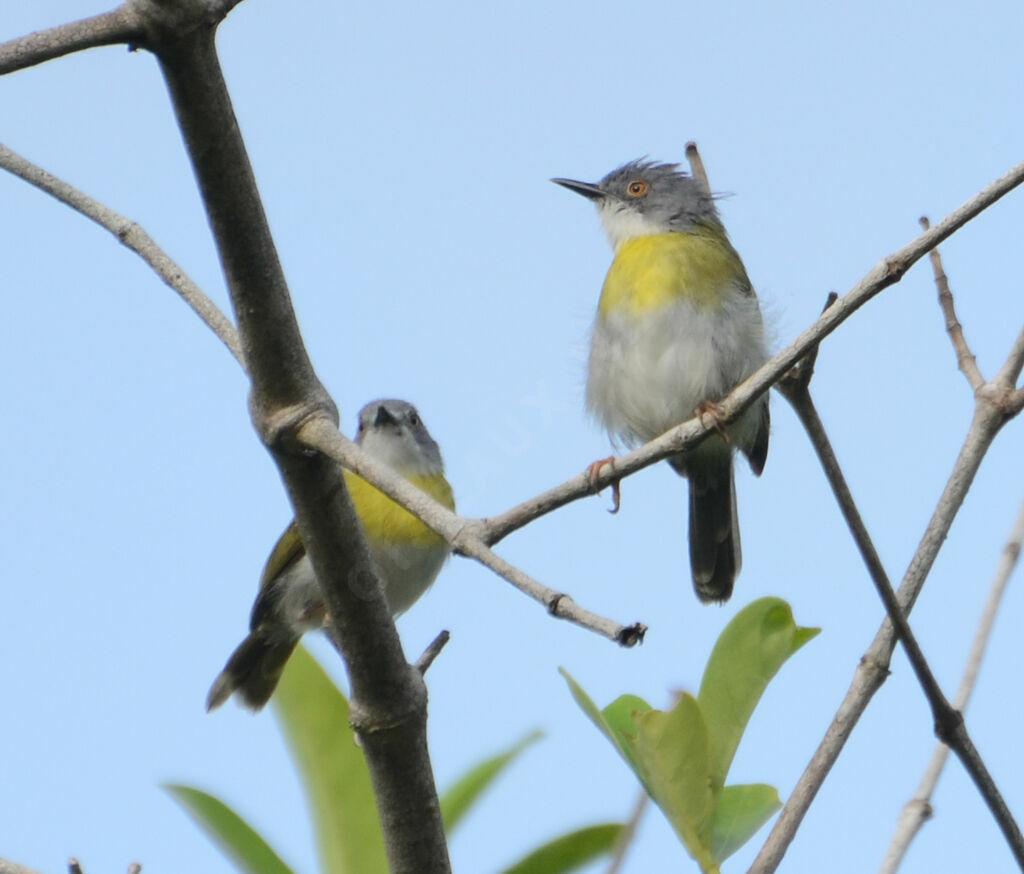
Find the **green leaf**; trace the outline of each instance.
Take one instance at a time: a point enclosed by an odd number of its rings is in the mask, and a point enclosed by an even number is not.
[[[711,852],[711,836],[715,799],[710,780],[711,747],[706,726],[698,704],[692,695],[684,695],[673,709],[667,713],[652,709],[643,699],[629,695],[621,696],[602,711],[566,671],[560,668],[576,701],[591,720],[605,734],[637,776],[649,794],[662,810],[690,853],[706,871],[715,870]]]
[[[698,698],[709,732],[712,748],[712,778],[717,789],[722,787],[739,743],[750,717],[768,683],[787,659],[805,643],[819,633],[820,629],[802,628],[795,624],[789,604],[777,598],[762,598],[752,603],[737,614],[719,636],[705,670]]]
[[[238,869],[246,874],[292,874],[291,870],[264,839],[228,806],[214,796],[192,787],[178,784],[165,784],[163,788],[213,840]]]
[[[567,874],[580,868],[592,861],[611,852],[624,827],[620,824],[603,824],[576,830],[546,843],[509,868],[505,869],[501,874]]]
[[[489,758],[475,766],[446,791],[440,801],[442,814],[447,834],[451,834],[473,805],[499,775],[529,746],[544,736],[542,731],[532,731],[502,753]]]
[[[718,863],[724,861],[752,837],[782,806],[777,790],[773,787],[764,784],[728,785],[720,794],[714,821],[712,840],[712,855]]]
[[[304,786],[314,823],[323,874],[387,874],[388,870],[376,803],[364,757],[350,728],[348,702],[338,688],[304,647],[299,646],[290,659],[272,702],[280,725]]]
[[[635,752],[642,769],[642,778],[652,798],[663,811],[691,855],[705,871],[714,870],[714,860],[711,853],[711,840],[717,793],[711,784],[711,743],[706,724],[697,701],[691,694],[683,694],[674,708],[667,712],[651,710],[637,718],[639,733],[635,742]]]
[[[650,705],[638,696],[623,695],[602,711],[564,668],[558,669],[568,683],[571,694],[583,711],[612,743],[633,771],[643,780],[632,744],[637,732],[633,714],[651,711]]]

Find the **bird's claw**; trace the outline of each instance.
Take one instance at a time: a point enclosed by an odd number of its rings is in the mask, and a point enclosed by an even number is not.
[[[704,401],[695,409],[694,414],[701,422],[706,427],[712,427],[727,445],[731,442],[721,420],[723,417],[719,405],[712,401]],[[705,415],[711,420],[710,425],[705,422]]]
[[[615,456],[610,456],[593,462],[587,467],[586,474],[591,490],[596,494],[599,490],[598,482],[602,468],[607,465],[614,469]],[[621,504],[620,482],[618,478],[613,478],[610,483],[612,491],[612,506],[608,512],[615,515],[619,511]]]

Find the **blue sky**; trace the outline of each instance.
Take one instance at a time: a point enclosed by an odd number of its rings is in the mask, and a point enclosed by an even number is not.
[[[242,3],[220,30],[222,60],[310,352],[350,431],[360,405],[383,394],[413,400],[442,447],[463,512],[488,516],[571,476],[609,449],[581,411],[587,331],[610,254],[590,205],[546,181],[553,175],[593,179],[632,157],[681,160],[685,141],[698,141],[732,239],[747,264],[780,348],[816,317],[829,290],[844,292],[876,263],[917,235],[920,214],[938,220],[1021,159],[1022,9],[1015,3],[900,5],[635,3],[430,4]],[[247,421],[245,378],[216,340],[137,258],[88,222],[17,180],[0,175],[6,310],[0,328],[6,450],[0,459],[5,608],[0,613],[0,698],[8,708],[0,730],[0,856],[54,872],[73,854],[92,872],[121,870],[137,859],[149,873],[232,870],[157,786],[166,779],[200,784],[234,803],[300,871],[316,870],[301,797],[271,714],[202,710],[207,686],[242,635],[263,560],[290,514],[278,476]],[[763,594],[789,599],[799,623],[824,628],[771,685],[734,763],[733,782],[771,782],[786,796],[819,742],[883,613],[795,416],[774,396],[772,444],[764,476],[737,473],[745,564],[732,601],[721,610],[697,604],[686,571],[685,486],[663,465],[627,481],[620,515],[607,515],[608,495],[578,503],[509,538],[500,554],[597,612],[651,625],[645,646],[630,652],[555,620],[480,567],[457,559],[399,627],[411,657],[445,627],[454,638],[430,672],[432,752],[440,785],[536,726],[548,732],[464,826],[450,848],[456,871],[492,872],[538,842],[574,826],[628,816],[635,793],[632,777],[572,702],[556,669],[564,665],[601,704],[628,690],[663,705],[676,688],[695,689],[714,638],[737,610]],[[968,428],[973,402],[945,336],[926,262],[848,322],[823,346],[812,390],[889,575],[902,577]],[[197,193],[154,59],[116,47],[81,54],[0,79],[0,141],[136,220],[224,307],[228,300]],[[780,870],[858,872],[876,868],[933,748],[930,714],[901,654],[814,806]],[[912,617],[943,687],[954,691],[999,553],[1021,503],[1021,421],[997,438]],[[962,322],[986,375],[994,374],[1024,321],[1019,255],[1024,197],[1019,191],[993,207],[942,247]],[[967,722],[1013,811],[1024,817],[1019,642],[1013,630],[1024,596],[1011,585]],[[936,815],[914,844],[903,871],[1009,870],[1012,858],[972,785],[952,761],[934,799]],[[0,40],[105,10],[89,0],[41,0],[4,11]],[[626,871],[691,870],[664,819],[651,812]],[[744,871],[764,833],[725,867]]]

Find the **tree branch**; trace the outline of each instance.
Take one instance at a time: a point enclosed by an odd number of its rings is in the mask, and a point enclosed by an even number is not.
[[[1024,540],[1024,505],[1022,505],[1017,521],[1005,546],[975,635],[965,669],[952,706],[959,710],[965,710],[973,692],[991,633],[1006,587],[1019,558]],[[932,815],[931,798],[948,758],[949,747],[939,742],[913,799],[904,808],[890,846],[879,872],[883,874],[895,874],[909,846],[924,823]]]
[[[351,719],[360,737],[374,786],[391,871],[406,874],[449,874],[450,866],[426,739],[426,689],[419,671],[407,663],[373,563],[338,466],[327,457],[305,452],[294,437],[304,421],[317,416],[337,420],[334,404],[316,376],[301,339],[285,281],[213,44],[215,26],[203,5],[139,0],[131,4],[147,25],[146,44],[158,56],[197,179],[226,276],[252,382],[250,409],[254,424],[279,467],[295,511],[297,523],[321,587],[351,683]]]
[[[0,874],[41,874],[38,871],[4,859],[0,859]]]
[[[37,32],[0,44],[0,75],[30,67],[69,54],[90,48],[115,44],[135,44],[142,38],[142,28],[129,3],[125,3],[111,11]]]
[[[423,676],[450,640],[450,632],[446,630],[442,630],[428,646],[417,660],[414,666]]]
[[[628,647],[642,641],[647,629],[641,622],[625,626],[590,612],[576,604],[570,596],[544,586],[494,553],[480,537],[481,520],[466,519],[445,508],[339,433],[332,423],[322,418],[315,418],[305,422],[298,434],[299,441],[304,445],[321,453],[362,477],[414,514],[449,543],[459,553],[475,559],[512,584],[522,592],[545,606],[552,615],[565,619]]]
[[[964,374],[972,390],[976,391],[986,382],[978,367],[976,358],[966,341],[962,326],[955,310],[954,301],[938,248],[934,248],[929,254],[938,295],[939,303],[946,321],[946,327],[956,354],[958,367]],[[927,231],[930,227],[929,219],[923,215],[919,221],[922,227]]]
[[[850,688],[818,748],[783,809],[766,842],[749,870],[749,874],[765,874],[775,871],[823,781],[841,752],[850,733],[885,678],[897,637],[891,620],[887,617],[857,669]],[[1015,396],[1004,387],[987,382],[975,392],[975,412],[964,443],[939,501],[896,594],[898,613],[909,614],[989,447],[1000,429],[1017,412],[1011,408]],[[1019,863],[1024,867],[1024,844],[1016,824],[990,784],[983,791]],[[951,737],[943,739],[960,746],[957,752],[980,788],[984,781],[983,768],[960,725],[948,726]]]
[[[1024,181],[1024,161],[954,211],[941,222],[881,262],[783,350],[732,391],[719,406],[721,424],[728,424],[806,354],[862,306],[886,288],[896,283],[916,261],[985,209]],[[615,460],[614,469],[608,464],[592,479],[583,473],[496,516],[483,520],[482,540],[492,546],[509,534],[541,516],[588,495],[695,444],[708,430],[695,419],[677,426],[649,443]]]
[[[213,302],[188,276],[183,269],[156,244],[142,227],[0,144],[0,167],[47,193],[110,232],[122,243],[144,260],[170,288],[178,294],[185,302],[222,341],[244,370],[245,365],[237,332],[230,321]]]
[[[837,500],[898,638],[904,649],[932,710],[936,734],[957,752],[1001,828],[1019,865],[1024,869],[1024,838],[968,734],[960,712],[952,707],[943,693],[911,629],[860,515],[820,418],[817,413],[805,379],[780,381],[779,389],[793,407],[808,433]]]
[[[712,195],[709,179],[701,156],[698,149],[696,142],[690,141],[685,144],[685,155],[690,166],[692,178],[701,185],[708,196]]]

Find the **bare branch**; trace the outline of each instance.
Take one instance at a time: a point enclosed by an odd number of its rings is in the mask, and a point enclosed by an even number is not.
[[[720,424],[729,424],[763,392],[803,357],[810,348],[819,343],[862,306],[887,287],[896,283],[917,260],[985,209],[1024,181],[1024,161],[909,244],[883,260],[788,346],[732,391],[719,405]],[[696,418],[680,425],[645,445],[616,459],[614,466],[606,464],[593,480],[583,473],[496,516],[483,520],[482,539],[490,546],[537,518],[594,492],[693,445],[703,437],[707,429]]]
[[[710,197],[711,193],[711,189],[708,176],[701,156],[695,141],[688,141],[685,147],[685,154],[691,169],[691,175],[703,188]]]
[[[1006,361],[995,378],[993,382],[1012,389],[1016,384],[1024,365],[1024,328],[1018,335]]]
[[[252,384],[250,411],[256,427],[279,467],[295,511],[297,524],[323,593],[332,625],[332,638],[340,647],[351,684],[351,721],[360,737],[375,793],[392,874],[450,874],[450,865],[426,738],[426,689],[421,674],[406,661],[383,591],[339,467],[330,458],[304,451],[295,436],[303,422],[319,416],[337,422],[336,407],[317,377],[302,342],[287,287],[213,43],[215,23],[206,19],[207,10],[201,5],[136,0],[132,4],[147,23],[147,46],[157,54],[192,163],[228,284]]]
[[[0,75],[26,68],[85,49],[115,44],[135,45],[142,38],[142,29],[129,4],[123,4],[115,9],[98,15],[37,32],[0,44]]]
[[[481,523],[477,520],[466,519],[443,507],[416,487],[362,450],[358,445],[344,437],[330,421],[317,417],[304,423],[297,436],[302,444],[321,453],[362,477],[417,516],[442,537],[457,551],[480,562],[532,598],[545,606],[551,613],[602,635],[625,646],[632,646],[642,641],[647,627],[639,623],[625,626],[592,613],[580,607],[567,595],[546,587],[495,554],[480,537]]]
[[[0,874],[40,874],[40,872],[10,861],[0,859]]]
[[[1024,505],[1022,505],[1017,521],[1005,546],[975,635],[962,679],[952,705],[959,710],[965,710],[973,692],[991,633],[1006,587],[1019,558],[1024,540]],[[904,808],[887,854],[880,869],[880,874],[895,874],[910,844],[932,812],[931,799],[948,757],[949,749],[945,744],[939,743],[913,798]]]
[[[985,380],[978,367],[976,358],[967,344],[962,327],[955,310],[954,301],[938,248],[934,248],[929,254],[938,293],[938,298],[946,323],[946,327],[956,354],[959,369],[964,373],[972,390],[976,391],[984,384]],[[928,217],[921,217],[919,222],[926,231],[931,227]]]
[[[624,864],[628,851],[632,845],[641,822],[649,805],[649,797],[646,790],[642,790],[637,794],[637,798],[630,816],[613,847],[611,860],[605,874],[618,874]]]
[[[8,171],[57,199],[107,230],[126,246],[141,257],[171,289],[175,291],[221,340],[245,370],[245,366],[237,333],[233,325],[214,303],[160,247],[152,240],[141,226],[126,218],[0,144],[0,167]]]
[[[856,671],[850,689],[751,868],[748,874],[767,874],[776,870],[817,792],[842,750],[848,737],[876,691],[884,682],[896,640],[892,622],[887,617]],[[988,383],[975,392],[975,414],[958,457],[934,512],[896,594],[900,613],[909,614],[989,447],[1003,424],[1020,410],[1012,408],[1017,397],[1003,387]],[[983,768],[963,732],[962,725],[937,725],[937,730],[952,735],[943,739],[960,745],[958,754],[981,789]],[[983,791],[1020,864],[1024,865],[1020,833],[1005,807],[999,804],[991,786]],[[935,232],[968,208],[967,204],[925,235]],[[835,310],[833,306],[827,310],[819,323]]]
[[[937,736],[956,751],[1000,826],[1019,864],[1024,868],[1024,838],[968,734],[960,712],[952,707],[944,695],[911,629],[860,515],[825,430],[815,408],[806,382],[783,382],[779,386],[781,392],[793,406],[810,437],[837,500],[898,638],[904,649],[932,710]]]
[[[442,630],[421,655],[415,664],[416,668],[423,676],[437,657],[450,640],[450,632],[446,630]]]

